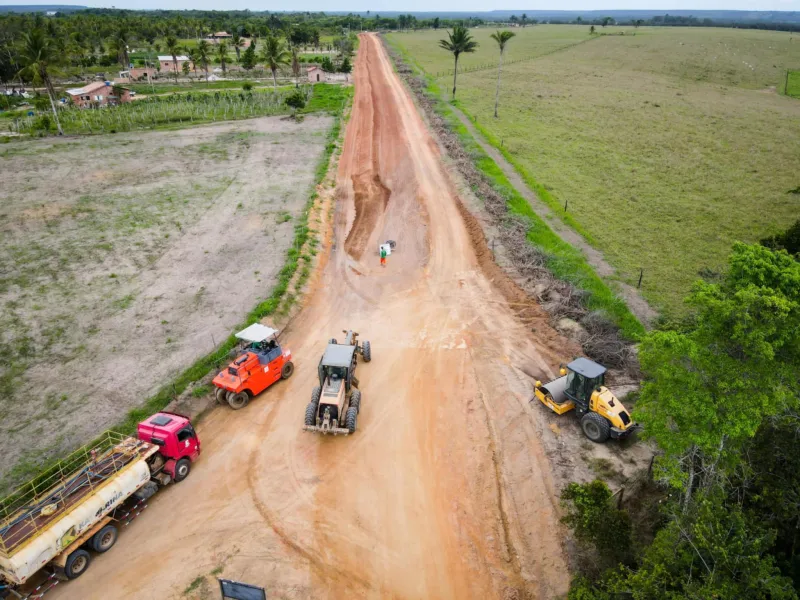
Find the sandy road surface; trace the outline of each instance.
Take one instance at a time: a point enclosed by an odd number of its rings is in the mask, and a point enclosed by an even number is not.
[[[203,455],[186,481],[157,495],[141,518],[120,539],[114,551],[97,558],[85,577],[58,587],[49,598],[178,598],[191,581],[222,566],[224,576],[266,586],[271,598],[553,598],[566,591],[568,578],[560,544],[548,462],[539,443],[537,413],[526,407],[531,383],[515,368],[520,365],[547,376],[556,361],[558,340],[542,321],[535,334],[519,320],[482,267],[438,151],[377,39],[364,35],[355,68],[356,97],[339,167],[333,247],[307,306],[285,331],[284,342],[293,350],[297,367],[294,377],[273,387],[240,412],[218,408],[202,423]],[[320,437],[300,431],[304,412],[315,378],[316,364],[328,338],[340,336],[342,328],[354,328],[373,345],[373,361],[357,368],[363,394],[357,434],[346,438]],[[384,270],[378,265],[377,244],[384,239],[397,239],[398,247]],[[551,336],[548,346],[533,336]]]

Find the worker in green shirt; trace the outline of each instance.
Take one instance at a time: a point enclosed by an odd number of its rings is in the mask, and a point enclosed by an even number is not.
[[[385,267],[386,265],[386,261],[387,253],[385,248],[381,247],[380,252],[380,262],[381,266]]]

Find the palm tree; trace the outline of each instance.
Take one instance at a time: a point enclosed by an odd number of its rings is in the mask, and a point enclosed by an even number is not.
[[[218,45],[216,51],[216,57],[219,61],[223,72],[223,76],[226,75],[226,64],[228,57],[228,48],[227,44],[223,39]]]
[[[294,46],[290,46],[291,58],[291,67],[295,80],[295,85],[297,89],[299,86],[300,64],[299,59],[298,48],[295,44]]]
[[[456,90],[457,70],[459,55],[463,53],[473,53],[478,46],[478,43],[474,41],[466,28],[462,25],[455,25],[452,32],[447,32],[449,40],[439,40],[439,46],[453,54],[455,59],[454,78],[452,95],[455,100]]]
[[[498,76],[496,90],[494,117],[498,118],[498,108],[499,96],[501,77],[502,65],[505,47],[509,40],[517,34],[507,30],[503,31],[498,30],[490,36],[499,45],[500,55],[498,69]]]
[[[19,52],[18,60],[22,66],[19,75],[25,74],[31,78],[35,84],[43,84],[47,91],[59,135],[64,135],[58,116],[55,101],[55,93],[48,70],[49,67],[57,64],[60,56],[51,42],[41,29],[36,28],[29,33],[22,33],[22,45]]]
[[[208,85],[208,65],[210,61],[210,47],[207,41],[204,39],[198,42],[197,48],[195,53],[198,61],[202,68],[204,69],[206,78],[206,82]]]
[[[174,36],[168,36],[165,41],[166,47],[167,52],[171,55],[173,59],[175,77],[176,85],[178,78],[178,65],[177,57],[181,50],[177,40]]]
[[[233,33],[231,40],[231,44],[236,54],[237,63],[240,61],[240,53],[243,46],[243,41],[239,33]]]
[[[130,66],[130,61],[128,51],[128,46],[130,41],[130,34],[124,25],[114,32],[111,42],[112,46],[117,50],[118,59],[123,69],[128,69]]]
[[[266,40],[262,54],[262,58],[271,71],[273,78],[274,88],[277,88],[277,83],[276,74],[277,70],[280,66],[289,64],[292,55],[286,50],[282,42],[277,37],[269,36]]]

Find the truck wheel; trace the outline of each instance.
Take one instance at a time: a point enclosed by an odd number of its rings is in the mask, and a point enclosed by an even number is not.
[[[605,418],[598,414],[593,412],[589,412],[582,417],[581,422],[581,426],[586,437],[596,443],[603,443],[610,437],[610,427],[609,423]]]
[[[313,390],[312,389],[311,403],[316,404],[318,404],[320,400],[321,394],[321,390],[320,386],[315,386]]]
[[[237,394],[230,392],[227,395],[227,401],[231,408],[235,410],[238,410],[245,407],[249,402],[250,398],[247,392],[241,392]]]
[[[292,375],[294,370],[294,366],[292,362],[288,362],[284,364],[282,369],[281,374],[282,379],[288,379]]]
[[[69,579],[75,579],[84,573],[88,568],[91,559],[89,553],[83,549],[78,549],[71,554],[67,559],[64,569],[65,576]]]
[[[353,390],[350,400],[350,406],[356,408],[357,413],[360,413],[360,409],[361,393],[359,390]]]
[[[215,395],[216,403],[221,404],[225,402],[228,391],[222,388],[216,388]]]
[[[365,362],[371,362],[371,346],[369,341],[365,341],[362,345],[362,354]]]
[[[305,414],[304,424],[307,426],[314,426],[316,423],[316,418],[318,407],[318,403],[311,401],[307,406]]]
[[[347,428],[351,434],[356,431],[357,423],[357,417],[358,411],[356,407],[351,406],[346,413],[346,417],[345,422]]]
[[[98,553],[103,553],[109,550],[115,543],[117,539],[118,531],[116,527],[112,525],[106,525],[92,537],[91,545],[93,550]]]
[[[329,343],[333,344],[337,344],[338,343],[336,338],[331,338],[329,341]]]
[[[191,464],[190,460],[186,458],[181,458],[177,463],[175,469],[174,481],[177,483],[183,481],[189,475],[191,468]]]

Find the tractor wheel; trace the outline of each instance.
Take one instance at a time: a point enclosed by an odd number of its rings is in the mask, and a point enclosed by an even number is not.
[[[331,338],[329,341],[329,343],[333,344],[337,344],[338,343],[336,338]]]
[[[175,483],[181,482],[189,475],[191,468],[191,464],[190,460],[186,458],[182,458],[176,464],[174,472],[175,472],[174,479]]]
[[[365,362],[371,362],[371,346],[369,341],[364,341],[362,345],[362,354]]]
[[[217,388],[215,392],[215,397],[217,404],[221,404],[225,402],[228,391],[223,388]]]
[[[81,548],[70,554],[65,563],[64,572],[65,576],[69,579],[76,579],[88,569],[91,558],[88,552]]]
[[[321,394],[321,390],[320,386],[315,386],[312,391],[311,403],[316,404],[318,405],[320,400]]]
[[[282,369],[281,374],[282,379],[288,379],[293,374],[294,370],[294,366],[292,362],[288,362],[284,364]]]
[[[605,418],[598,414],[593,412],[589,412],[583,416],[580,423],[584,433],[590,440],[596,443],[603,443],[610,437],[610,427],[609,423]]]
[[[350,406],[355,407],[357,412],[360,413],[361,392],[357,389],[352,392],[350,400]]]
[[[115,543],[117,539],[118,531],[114,525],[106,525],[92,537],[91,546],[94,551],[98,553],[103,553],[109,550]]]
[[[304,424],[307,426],[314,426],[316,423],[316,419],[318,408],[318,403],[311,401],[307,406],[305,414]]]
[[[245,407],[249,402],[250,398],[247,392],[242,392],[238,393],[229,392],[227,396],[227,401],[233,410],[238,410]]]
[[[357,419],[358,411],[356,407],[351,406],[346,413],[345,423],[347,428],[351,434],[355,432],[357,427]]]

